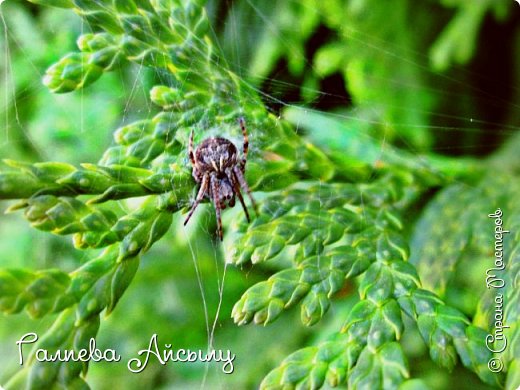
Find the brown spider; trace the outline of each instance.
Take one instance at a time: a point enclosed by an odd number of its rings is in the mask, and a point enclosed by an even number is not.
[[[195,210],[204,197],[209,198],[214,205],[216,213],[219,239],[223,241],[221,210],[226,208],[226,204],[232,208],[235,204],[235,195],[237,196],[244,210],[248,222],[250,222],[250,217],[241,192],[240,188],[246,191],[257,214],[257,207],[244,176],[249,144],[244,118],[239,118],[239,122],[243,136],[243,155],[239,160],[237,149],[231,141],[220,137],[205,139],[194,152],[193,145],[193,129],[191,132],[189,142],[189,156],[193,169],[192,174],[196,182],[201,184],[198,193],[184,224],[188,223]]]

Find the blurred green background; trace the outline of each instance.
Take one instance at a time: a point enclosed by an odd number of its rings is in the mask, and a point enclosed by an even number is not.
[[[321,111],[322,120],[336,118],[381,146],[390,142],[415,154],[432,152],[453,156],[486,157],[516,133],[520,112],[520,9],[514,1],[435,0],[382,2],[373,0],[296,0],[267,2],[259,0],[209,0],[207,7],[222,60],[228,62],[236,73],[262,91],[266,105],[278,115],[293,105]],[[248,286],[269,276],[268,265],[242,269],[226,268],[220,313],[215,328],[215,349],[229,349],[237,355],[234,375],[223,375],[220,364],[150,364],[142,374],[130,374],[125,361],[147,346],[152,334],[157,333],[161,343],[173,343],[174,348],[205,349],[219,303],[219,291],[224,275],[224,255],[210,237],[215,228],[211,207],[206,204],[186,230],[181,227],[179,215],[170,232],[146,254],[134,281],[113,314],[102,323],[98,340],[99,348],[114,348],[123,355],[123,363],[92,363],[87,378],[94,389],[125,388],[201,388],[256,388],[265,374],[292,351],[325,338],[336,330],[355,300],[347,290],[319,325],[304,329],[294,309],[268,327],[236,327],[230,318],[231,308]],[[0,157],[34,162],[52,160],[74,163],[96,162],[111,143],[114,128],[155,114],[147,93],[160,77],[152,70],[125,63],[84,91],[63,95],[53,95],[40,83],[45,69],[74,47],[76,38],[90,28],[68,10],[40,7],[24,1],[8,0],[0,6],[2,21],[0,43]],[[74,250],[69,238],[57,237],[31,229],[20,215],[12,214],[0,217],[0,267],[60,268],[71,271],[89,257],[87,253]],[[423,379],[431,388],[485,388],[472,373],[458,366],[453,375],[434,366],[416,330],[408,329],[403,342],[412,363],[412,376]],[[30,320],[25,313],[9,317],[0,314],[0,385],[18,369],[16,342],[26,332],[42,333],[53,319]],[[482,265],[476,262],[471,271],[459,277],[464,288],[451,290],[453,303],[470,316],[479,298],[469,292],[484,286],[476,275],[482,275]],[[299,110],[290,117],[299,130],[319,144],[321,134],[301,129],[307,118],[304,110]],[[325,140],[333,150],[344,142],[340,131]],[[228,223],[238,210],[225,212]],[[9,202],[0,202],[0,208],[5,209]]]

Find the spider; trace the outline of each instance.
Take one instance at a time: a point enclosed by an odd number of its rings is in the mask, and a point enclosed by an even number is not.
[[[224,138],[218,137],[205,139],[194,151],[193,144],[194,131],[191,131],[189,142],[189,158],[193,168],[192,175],[197,183],[201,184],[190,211],[184,223],[185,226],[204,197],[209,198],[214,205],[216,211],[218,235],[221,241],[223,240],[223,233],[221,217],[221,211],[227,207],[234,207],[236,194],[243,208],[248,222],[250,222],[250,217],[240,189],[246,191],[257,214],[256,204],[244,176],[249,144],[244,118],[239,118],[239,122],[243,136],[243,148],[242,157],[238,158],[238,150],[232,142]]]

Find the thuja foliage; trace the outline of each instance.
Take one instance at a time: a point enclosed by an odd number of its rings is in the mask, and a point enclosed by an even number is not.
[[[114,130],[114,145],[108,148],[97,164],[72,165],[60,162],[26,163],[4,159],[0,172],[0,199],[16,200],[7,211],[22,213],[32,227],[58,235],[72,236],[75,248],[97,250],[99,254],[74,271],[9,269],[0,270],[0,310],[12,314],[25,310],[35,318],[58,313],[56,320],[33,348],[80,350],[98,333],[101,313],[111,313],[137,273],[141,256],[170,229],[173,214],[186,210],[193,198],[195,186],[187,157],[187,140],[193,129],[196,142],[214,134],[240,140],[237,118],[244,117],[251,134],[252,151],[247,164],[247,179],[253,191],[261,191],[259,215],[249,225],[244,221],[226,227],[224,250],[228,262],[236,265],[270,263],[275,271],[269,278],[251,286],[234,306],[231,316],[239,326],[251,323],[269,325],[293,306],[300,306],[302,323],[308,327],[318,323],[346,289],[353,287],[360,298],[329,340],[295,351],[264,377],[261,388],[315,388],[347,384],[349,388],[392,388],[416,384],[400,340],[406,326],[416,326],[435,363],[451,371],[459,361],[488,385],[516,389],[519,379],[518,286],[519,280],[518,231],[520,212],[516,203],[520,188],[509,183],[517,177],[513,143],[486,162],[428,156],[420,158],[387,145],[384,150],[369,141],[345,146],[348,153],[325,149],[323,140],[313,143],[296,132],[293,124],[268,112],[256,89],[232,71],[212,41],[203,1],[157,0],[33,0],[38,4],[69,8],[86,20],[92,31],[78,37],[78,51],[68,54],[48,69],[42,81],[53,93],[67,93],[85,88],[126,60],[155,70],[162,81],[148,92],[160,112]],[[494,326],[493,296],[484,297],[473,321],[447,301],[446,291],[451,271],[463,256],[489,256],[485,215],[500,206],[504,210],[505,223],[513,233],[505,248],[507,268],[505,321],[510,327],[511,343],[504,357],[504,374],[491,373],[487,363],[493,356],[483,341]],[[87,363],[41,363],[33,357],[7,385],[12,388],[86,387]],[[417,222],[418,229],[411,233],[406,218],[434,190],[440,190]],[[317,123],[329,125],[318,131],[350,133],[340,121],[315,118],[310,115],[306,124],[311,134]],[[113,207],[118,201],[131,198],[145,199],[123,212]],[[459,222],[452,197],[459,197],[459,205],[475,199],[475,206],[464,208]],[[510,169],[494,172],[506,160]],[[429,273],[420,270],[438,264]]]

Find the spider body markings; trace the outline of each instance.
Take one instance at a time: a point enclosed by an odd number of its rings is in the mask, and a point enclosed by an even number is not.
[[[223,233],[221,217],[221,211],[227,207],[235,207],[235,195],[239,199],[246,216],[248,222],[250,222],[249,212],[245,204],[241,189],[247,193],[256,212],[257,206],[244,176],[249,145],[245,121],[240,117],[239,122],[243,136],[243,149],[241,158],[236,146],[226,138],[218,137],[206,138],[194,151],[193,142],[194,133],[192,129],[190,136],[188,155],[193,168],[192,175],[200,187],[192,206],[184,223],[185,226],[204,197],[209,198],[214,205],[217,219],[217,229],[220,240],[223,241]]]

